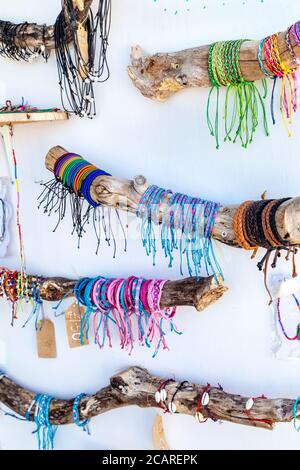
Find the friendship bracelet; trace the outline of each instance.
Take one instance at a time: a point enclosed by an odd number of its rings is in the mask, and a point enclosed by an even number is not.
[[[81,400],[87,396],[86,394],[82,393],[75,397],[75,398],[73,402],[72,411],[73,420],[76,425],[81,428],[90,435],[90,433],[88,425],[90,423],[90,419],[85,419],[81,421],[80,420],[80,414],[79,407]]]
[[[215,256],[211,239],[216,219],[220,205],[217,203],[179,193],[175,193],[156,186],[150,186],[141,197],[135,214],[142,219],[141,232],[142,242],[147,255],[152,255],[154,266],[157,252],[154,225],[160,224],[160,234],[161,246],[165,256],[169,261],[169,267],[173,267],[174,252],[179,250],[180,262],[180,272],[183,276],[183,264],[186,263],[188,271],[191,276],[194,274],[199,278],[201,274],[201,265],[203,261],[207,275],[213,274],[219,283],[218,276],[224,277]]]
[[[201,424],[206,422],[209,418],[205,418],[203,413],[201,410],[207,407],[209,403],[210,400],[209,391],[211,388],[210,384],[207,384],[200,396],[198,400],[198,404],[196,413],[195,417],[197,421]]]
[[[268,265],[271,253],[274,252],[274,258],[271,267],[275,268],[281,251],[285,249],[288,253],[286,259],[288,260],[289,254],[293,253],[293,277],[297,276],[295,261],[295,255],[297,251],[297,246],[290,246],[288,240],[283,240],[278,232],[276,224],[276,215],[277,211],[282,204],[286,202],[290,198],[275,200],[247,201],[241,204],[236,211],[233,221],[233,228],[237,242],[243,249],[255,249],[252,258],[254,257],[259,246],[266,248],[266,252],[262,259],[257,264],[259,270],[264,270],[264,279],[265,287],[269,295],[271,304],[273,300],[267,284],[267,273]]]
[[[96,236],[97,242],[96,254],[98,254],[103,231],[106,243],[110,246],[112,238],[114,250],[113,255],[115,259],[116,253],[116,241],[111,222],[111,208],[104,209],[98,201],[94,199],[92,192],[92,187],[96,179],[101,176],[105,176],[110,177],[111,175],[105,171],[99,169],[85,160],[79,155],[72,153],[65,153],[55,162],[54,171],[55,179],[43,184],[44,188],[38,199],[39,201],[39,208],[43,207],[45,213],[49,215],[53,213],[57,214],[58,219],[54,232],[66,215],[67,207],[67,200],[69,200],[73,225],[72,235],[75,231],[78,237],[78,248],[80,248],[80,242],[85,232],[85,227],[92,221],[94,232]],[[116,216],[124,237],[124,251],[127,250],[126,234],[117,209],[115,209]]]
[[[219,148],[219,89],[222,85],[227,87],[224,109],[225,133],[224,141],[230,141],[234,143],[239,139],[242,146],[246,148],[252,141],[253,137],[258,125],[258,113],[260,108],[261,110],[265,135],[269,134],[264,102],[267,92],[266,82],[263,80],[263,93],[260,92],[255,83],[245,80],[242,73],[240,62],[240,55],[241,47],[246,40],[216,42],[210,46],[208,57],[208,72],[212,87],[209,93],[207,105],[207,123],[211,135],[215,137],[216,143],[216,148]],[[214,90],[216,91],[215,117],[211,119],[212,98]],[[259,49],[259,59],[262,55],[262,44]],[[229,102],[231,97],[233,97],[233,107]]]

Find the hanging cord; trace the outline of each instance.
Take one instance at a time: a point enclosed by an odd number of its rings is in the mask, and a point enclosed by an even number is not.
[[[99,169],[85,160],[79,155],[72,153],[66,153],[56,161],[54,171],[55,178],[47,183],[43,183],[44,189],[38,199],[40,207],[50,216],[52,213],[57,214],[58,219],[54,231],[57,229],[61,221],[65,218],[68,202],[70,207],[73,224],[72,233],[76,232],[78,239],[78,248],[80,248],[80,242],[91,219],[97,242],[96,254],[98,254],[103,231],[106,243],[113,246],[113,256],[115,259],[116,253],[116,240],[111,221],[111,208],[105,208],[95,201],[91,192],[92,186],[96,178],[100,176],[112,176],[108,173]],[[127,243],[125,231],[118,210],[115,208],[115,214],[124,238],[124,250],[126,253],[127,247]]]
[[[94,82],[104,82],[108,79],[110,74],[107,61],[107,56],[108,38],[110,30],[111,20],[111,0],[99,0],[97,12],[95,16],[90,8],[85,24],[81,25],[77,24],[76,14],[72,0],[64,0],[62,3],[62,10],[57,19],[55,25],[54,30],[57,64],[62,103],[65,111],[72,112],[81,117],[88,116],[91,120],[96,114],[96,110],[94,88]],[[82,52],[80,37],[80,29],[83,34],[87,44],[85,44],[87,56]]]
[[[1,243],[5,240],[7,231],[7,209],[5,200],[2,198],[0,198],[0,207],[1,213],[0,236],[0,243]]]
[[[205,270],[207,275],[213,274],[219,284],[219,275],[223,280],[223,275],[215,255],[212,242],[212,234],[215,221],[220,205],[214,202],[192,197],[154,186],[150,186],[140,199],[136,213],[137,217],[142,218],[141,233],[142,242],[148,256],[152,255],[154,266],[156,257],[156,236],[153,225],[160,225],[160,232],[161,246],[166,257],[169,261],[169,267],[173,267],[174,252],[179,250],[180,262],[180,272],[183,276],[183,265],[185,260],[190,277],[194,274],[200,279],[202,265],[204,262]]]
[[[240,140],[242,147],[246,148],[253,140],[253,136],[258,126],[260,111],[262,116],[265,134],[268,136],[269,134],[264,101],[267,95],[267,88],[265,80],[263,82],[263,92],[261,93],[254,82],[245,80],[243,76],[240,64],[240,57],[241,45],[250,40],[237,40],[231,41],[216,42],[210,46],[208,60],[208,72],[212,87],[209,93],[207,105],[207,122],[211,135],[215,137],[217,149],[220,145],[219,136],[219,105],[220,87],[227,87],[224,108],[224,116],[225,134],[224,141],[230,141],[234,143],[238,140]],[[216,97],[216,101],[214,115],[214,119],[211,118],[212,100],[215,91]]]
[[[10,22],[1,21],[0,26],[0,35],[1,39],[0,44],[0,55],[13,60],[30,62],[41,55],[46,61],[51,53],[46,47],[45,37],[46,29],[45,25],[43,29],[43,44],[39,48],[29,46],[26,37],[26,31],[29,25],[27,22],[14,25]]]

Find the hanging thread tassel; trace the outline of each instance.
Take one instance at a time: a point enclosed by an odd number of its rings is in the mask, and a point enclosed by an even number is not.
[[[94,330],[94,341],[102,350],[107,340],[110,347],[112,347],[110,327],[112,324],[116,329],[119,336],[121,349],[125,349],[131,354],[136,339],[135,334],[136,326],[138,331],[138,341],[140,346],[154,347],[154,358],[157,354],[160,348],[168,349],[166,341],[166,328],[179,334],[173,320],[176,313],[176,307],[164,308],[160,306],[162,291],[167,281],[157,280],[147,280],[133,276],[127,279],[112,279],[101,277],[93,279],[85,278],[79,281],[75,287],[74,292],[79,305],[85,306],[86,310],[81,320],[81,342],[89,338],[90,323],[92,322]]]
[[[215,42],[209,49],[208,64],[208,69],[209,75],[212,85],[208,98],[207,107],[207,122],[211,135],[215,137],[217,149],[220,145],[219,138],[219,107],[220,87],[224,86],[227,87],[224,109],[224,114],[225,134],[224,141],[229,141],[234,143],[238,140],[240,140],[242,147],[246,148],[253,140],[253,136],[258,126],[260,113],[261,111],[265,135],[269,135],[265,106],[264,101],[267,95],[267,87],[265,79],[263,82],[263,92],[261,93],[255,83],[247,81],[243,77],[240,65],[240,52],[242,44],[248,40],[238,40],[234,41]],[[211,117],[212,99],[215,90],[216,92],[216,102],[213,121]]]
[[[215,255],[211,238],[215,221],[220,205],[216,203],[198,198],[191,197],[184,194],[172,192],[156,186],[150,186],[143,195],[139,203],[136,215],[142,219],[141,232],[142,242],[147,254],[152,256],[154,266],[157,249],[156,244],[156,237],[154,226],[161,224],[160,236],[162,249],[169,262],[169,267],[173,267],[174,252],[179,250],[180,260],[180,273],[183,275],[185,261],[190,276],[195,275],[200,278],[203,262],[207,276],[213,274],[219,283],[219,275],[223,280],[223,275]]]
[[[57,161],[54,169],[55,179],[43,184],[44,188],[38,199],[39,203],[38,207],[43,209],[50,217],[52,213],[57,214],[58,219],[54,231],[57,229],[61,221],[65,218],[68,206],[70,207],[73,226],[71,234],[77,233],[78,239],[78,248],[80,248],[80,242],[86,231],[86,227],[92,223],[97,242],[96,254],[98,254],[103,233],[106,243],[113,246],[113,256],[115,259],[117,246],[115,234],[114,234],[110,208],[104,208],[93,199],[91,195],[91,187],[95,179],[100,176],[112,176],[108,173],[99,169],[85,160],[77,154],[68,153],[61,156]],[[117,208],[115,214],[125,240],[124,245],[124,251],[128,250],[125,231]]]

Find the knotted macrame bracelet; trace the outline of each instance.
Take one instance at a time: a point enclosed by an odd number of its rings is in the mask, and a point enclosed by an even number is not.
[[[87,226],[91,219],[97,241],[96,255],[99,251],[102,235],[102,231],[108,245],[113,244],[114,250],[113,257],[116,257],[116,240],[112,226],[111,213],[111,209],[102,207],[94,198],[91,192],[92,185],[97,177],[102,176],[112,176],[104,170],[99,169],[85,160],[79,155],[72,153],[66,153],[59,158],[55,164],[54,171],[55,179],[43,184],[45,188],[39,197],[39,205],[49,216],[53,213],[57,214],[58,219],[54,232],[65,217],[67,208],[67,201],[69,200],[73,224],[72,234],[76,231],[78,238],[78,249]],[[124,250],[126,251],[127,245],[125,233],[117,208],[115,209],[116,219],[118,221],[124,236]]]
[[[267,94],[266,82],[263,80],[263,92],[261,93],[254,82],[245,80],[242,73],[240,65],[240,52],[242,44],[249,40],[237,40],[233,41],[216,42],[210,46],[208,60],[208,72],[212,87],[209,93],[207,105],[207,122],[211,135],[215,137],[217,149],[220,145],[219,130],[219,105],[220,87],[227,87],[224,109],[224,116],[225,134],[224,141],[230,141],[235,143],[238,139],[245,148],[252,142],[254,134],[258,126],[260,111],[262,116],[265,134],[269,135],[264,100]],[[212,98],[214,90],[216,93],[216,101],[214,115],[211,119]],[[232,105],[230,102],[232,98]]]
[[[220,205],[214,202],[177,193],[154,186],[150,186],[141,198],[136,213],[137,217],[142,218],[141,232],[142,242],[148,256],[152,255],[154,266],[157,252],[155,231],[153,225],[160,225],[160,232],[161,246],[165,256],[169,261],[169,268],[173,265],[175,251],[179,251],[180,261],[180,271],[183,276],[184,260],[185,260],[189,274],[200,277],[202,265],[204,264],[206,275],[212,274],[217,278],[223,275],[214,253],[212,242],[212,234],[215,221]]]
[[[256,254],[258,247],[266,248],[266,252],[262,259],[257,265],[259,269],[264,271],[264,280],[266,289],[270,297],[270,304],[273,300],[267,285],[267,272],[270,256],[274,251],[274,258],[271,267],[276,268],[277,260],[282,251],[287,251],[286,260],[292,252],[293,260],[293,277],[297,276],[295,262],[295,256],[297,252],[297,245],[290,245],[288,241],[281,238],[276,226],[276,215],[277,211],[282,204],[289,200],[289,197],[277,200],[247,201],[240,205],[236,212],[233,222],[233,228],[237,242],[241,248],[248,249],[255,249],[253,258]]]

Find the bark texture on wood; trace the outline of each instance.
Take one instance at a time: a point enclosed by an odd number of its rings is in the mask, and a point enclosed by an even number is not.
[[[158,53],[147,57],[139,45],[132,48],[131,60],[131,64],[128,68],[128,74],[134,84],[145,97],[160,101],[164,101],[179,91],[187,88],[196,87],[210,87],[211,84],[208,73],[208,59],[209,45],[193,48],[171,53]],[[240,58],[241,69],[245,79],[251,81],[261,79],[265,77],[258,64],[257,56],[259,41],[252,41],[246,42],[242,45]],[[286,65],[293,65],[285,40],[285,32],[279,33],[279,48],[282,59]],[[294,42],[292,42],[296,57],[300,58],[300,48]]]
[[[194,306],[198,311],[202,311],[210,305],[216,302],[227,290],[221,279],[218,284],[213,276],[203,278],[190,278],[174,281],[168,281],[164,286],[161,299],[161,305],[163,308],[175,306]],[[66,297],[69,293],[72,294],[76,281],[54,276],[53,278],[42,278],[40,290],[42,299],[49,301],[59,301]],[[36,280],[37,276],[28,276],[29,279]]]
[[[133,181],[107,176],[100,176],[95,179],[91,188],[91,194],[94,200],[103,205],[110,207],[119,208],[135,214],[140,198],[149,185],[145,177],[141,176],[136,177]],[[286,240],[292,245],[300,244],[300,197],[287,201],[278,208],[276,215],[276,223],[277,229],[281,237]],[[231,246],[238,246],[236,240],[233,228],[233,219],[236,211],[239,205],[221,206],[216,219],[213,234],[213,238]],[[46,157],[45,164],[47,169],[53,173],[56,160],[68,151],[62,147],[56,146],[49,151]],[[104,170],[110,170],[105,167]],[[200,190],[198,195],[201,196]]]
[[[44,26],[46,25],[39,25],[35,23],[27,23],[22,30],[20,37],[16,37],[16,45],[23,45],[24,43],[30,48],[34,49],[38,49],[45,44],[46,49],[49,50],[55,49],[54,29],[54,25]],[[73,0],[75,8],[77,21],[81,24],[85,22],[89,10],[94,0]],[[2,31],[1,25],[7,21],[0,21],[0,31]],[[0,33],[0,43],[2,38]]]
[[[165,379],[151,374],[145,369],[138,367],[132,367],[111,377],[110,384],[93,395],[82,399],[79,409],[81,420],[91,418],[114,409],[134,405],[144,408],[158,408],[155,399],[155,392]],[[294,401],[290,399],[256,399],[251,410],[251,420],[245,412],[245,406],[249,398],[240,395],[230,394],[217,387],[212,387],[209,392],[210,400],[207,407],[202,407],[201,411],[205,417],[212,417],[218,420],[272,430],[276,422],[290,422],[293,418],[293,409]],[[0,402],[23,417],[36,394],[18,385],[7,376],[0,380]],[[195,416],[199,398],[202,394],[206,385],[200,385],[189,382],[176,394],[174,401],[178,413]],[[50,419],[52,424],[62,425],[72,423],[72,400],[53,400],[50,409]],[[174,382],[166,386],[167,396],[168,405],[181,382]],[[272,424],[267,423],[259,420],[270,420]],[[300,417],[300,407],[296,415]],[[33,410],[30,415],[33,421]]]

